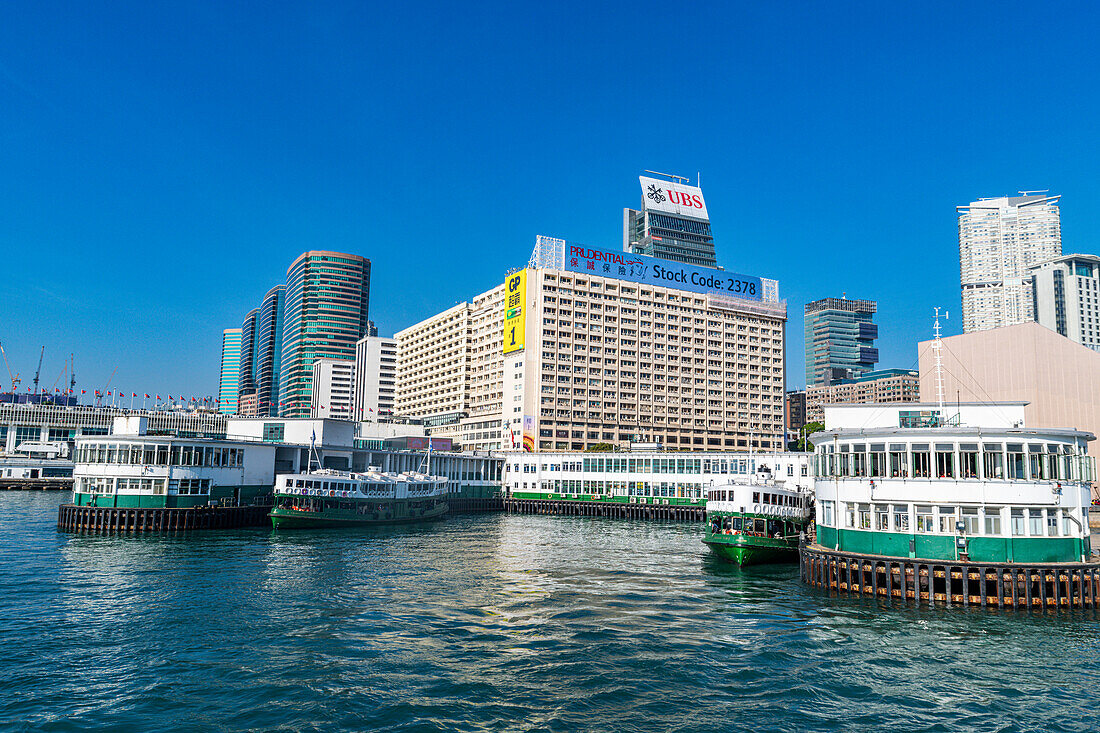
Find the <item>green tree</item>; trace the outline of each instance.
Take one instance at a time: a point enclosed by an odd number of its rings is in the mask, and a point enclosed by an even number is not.
[[[825,429],[824,423],[820,422],[811,422],[803,426],[799,432],[799,438],[796,444],[796,450],[801,451],[813,451],[815,446],[808,440],[808,436]]]
[[[588,447],[585,452],[613,452],[615,448],[612,444],[604,442],[594,444]]]

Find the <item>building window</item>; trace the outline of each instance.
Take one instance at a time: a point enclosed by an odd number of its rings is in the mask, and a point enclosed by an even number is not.
[[[263,429],[263,440],[266,442],[282,442],[284,439],[285,425],[282,423],[265,423]]]

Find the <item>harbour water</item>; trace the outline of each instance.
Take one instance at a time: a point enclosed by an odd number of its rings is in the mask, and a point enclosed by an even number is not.
[[[60,534],[54,529],[61,493],[0,494],[0,611],[6,637],[0,651],[0,728],[7,730],[366,730],[557,731],[724,730],[783,731],[825,730],[992,731],[1100,729],[1094,690],[1100,685],[1100,619],[1090,612],[991,612],[887,606],[870,599],[830,599],[799,584],[795,566],[740,569],[712,561],[700,541],[702,526],[563,517],[491,515],[458,517],[423,527],[339,531],[225,531],[181,537],[85,537]]]

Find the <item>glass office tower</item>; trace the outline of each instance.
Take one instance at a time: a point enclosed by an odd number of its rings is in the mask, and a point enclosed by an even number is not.
[[[877,302],[868,300],[850,300],[846,298],[827,298],[805,304],[805,377],[807,386],[825,386],[842,379],[856,378],[873,370],[878,360],[878,350],[873,346],[879,330],[871,319],[877,309]]]
[[[264,416],[278,416],[279,389],[285,296],[286,288],[283,284],[270,289],[262,301],[257,322],[256,376],[255,381],[256,386],[257,414]]]
[[[237,414],[240,360],[242,329],[224,329],[222,339],[222,351],[219,384],[219,396],[218,411],[227,415]]]
[[[686,185],[686,178],[671,175],[672,181],[642,176],[640,180],[642,193],[640,210],[624,209],[623,244],[624,251],[698,266],[717,267],[715,247],[705,202],[700,188]]]
[[[366,334],[369,324],[368,317],[370,274],[370,260],[357,255],[324,251],[310,251],[304,253],[293,262],[287,273],[281,355],[279,389],[280,414],[285,417],[309,417],[311,410],[313,361],[323,357],[351,361],[355,360],[356,342]]]

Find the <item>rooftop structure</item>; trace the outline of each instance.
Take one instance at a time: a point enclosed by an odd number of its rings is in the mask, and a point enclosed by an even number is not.
[[[623,251],[691,265],[714,268],[718,266],[708,213],[701,189],[696,186],[688,186],[686,178],[655,173],[663,178],[641,176],[641,207],[637,210],[624,208]]]

